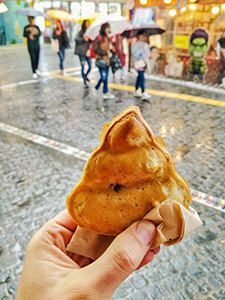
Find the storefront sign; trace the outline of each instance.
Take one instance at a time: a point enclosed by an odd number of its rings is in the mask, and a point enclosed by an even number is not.
[[[174,47],[177,48],[188,49],[189,37],[185,35],[186,36],[176,35],[174,38]]]

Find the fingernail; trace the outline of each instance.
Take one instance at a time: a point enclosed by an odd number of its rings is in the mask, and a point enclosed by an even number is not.
[[[137,237],[143,245],[147,246],[151,243],[155,236],[155,227],[153,223],[146,220],[144,221],[139,221],[136,227],[136,233]]]

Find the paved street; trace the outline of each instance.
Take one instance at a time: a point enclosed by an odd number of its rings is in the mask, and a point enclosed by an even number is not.
[[[1,66],[0,73],[0,129],[0,191],[0,299],[14,299],[17,285],[22,267],[26,246],[33,233],[44,223],[65,207],[66,196],[80,177],[86,156],[98,143],[98,138],[102,125],[131,104],[140,106],[144,117],[157,135],[163,137],[169,151],[173,157],[180,174],[187,179],[193,192],[200,191],[217,199],[216,207],[221,209],[225,193],[224,181],[225,167],[225,95],[223,90],[206,91],[173,84],[164,81],[147,79],[146,87],[152,90],[153,97],[149,102],[133,99],[131,88],[135,80],[134,74],[129,74],[126,82],[122,88],[118,77],[115,82],[110,78],[116,100],[103,101],[100,93],[95,93],[91,84],[89,90],[84,90],[80,80],[78,60],[73,54],[72,50],[68,51],[66,60],[67,76],[58,76],[56,71],[58,67],[58,59],[47,46],[42,50],[40,69],[44,76],[38,81],[31,80],[31,74],[28,56],[24,47],[2,47],[0,51]],[[178,245],[170,247],[164,247],[153,262],[128,278],[115,293],[112,299],[187,300],[216,300],[225,299],[225,213],[220,209],[210,208],[198,202],[193,202],[193,206],[200,214],[204,225]],[[42,136],[60,143],[77,149],[78,155],[68,155],[58,146],[53,150],[48,139],[45,143],[30,141],[29,133],[35,134],[40,142]],[[4,130],[4,124],[13,126],[15,133],[11,134]],[[94,69],[91,80],[97,80],[98,74]],[[23,138],[21,133],[16,128],[23,129]]]

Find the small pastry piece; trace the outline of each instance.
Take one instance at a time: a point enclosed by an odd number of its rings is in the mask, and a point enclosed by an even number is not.
[[[180,203],[188,210],[191,199],[190,191],[186,180],[179,175],[175,168],[174,163],[169,153],[166,151],[164,142],[161,138],[155,137],[151,129],[143,118],[138,107],[131,106],[113,119],[109,124],[105,124],[100,135],[100,144],[92,153],[84,169],[83,175],[80,181],[67,198],[67,207],[68,211],[76,223],[81,227],[105,235],[115,236],[135,221],[141,219],[151,210],[165,200],[174,200]]]

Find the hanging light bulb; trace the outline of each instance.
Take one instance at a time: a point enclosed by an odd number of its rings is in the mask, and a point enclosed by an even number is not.
[[[190,4],[189,7],[190,10],[195,10],[196,9],[196,5],[194,4]]]
[[[8,9],[6,5],[1,1],[0,2],[0,13],[4,13],[4,12],[8,11]]]
[[[164,0],[164,1],[165,4],[169,4],[173,1],[171,0]]]
[[[140,0],[140,4],[145,5],[147,4],[147,0]]]
[[[214,6],[211,11],[212,11],[213,14],[218,14],[220,10],[218,6]]]
[[[177,12],[176,13],[176,9],[172,9],[169,11],[169,15],[172,17],[174,17],[175,16]]]
[[[198,1],[199,0],[190,0],[190,3],[194,3]]]
[[[181,12],[185,12],[186,11],[186,7],[182,7],[181,10]]]
[[[221,10],[225,10],[225,4],[222,4],[221,8],[223,9]]]

